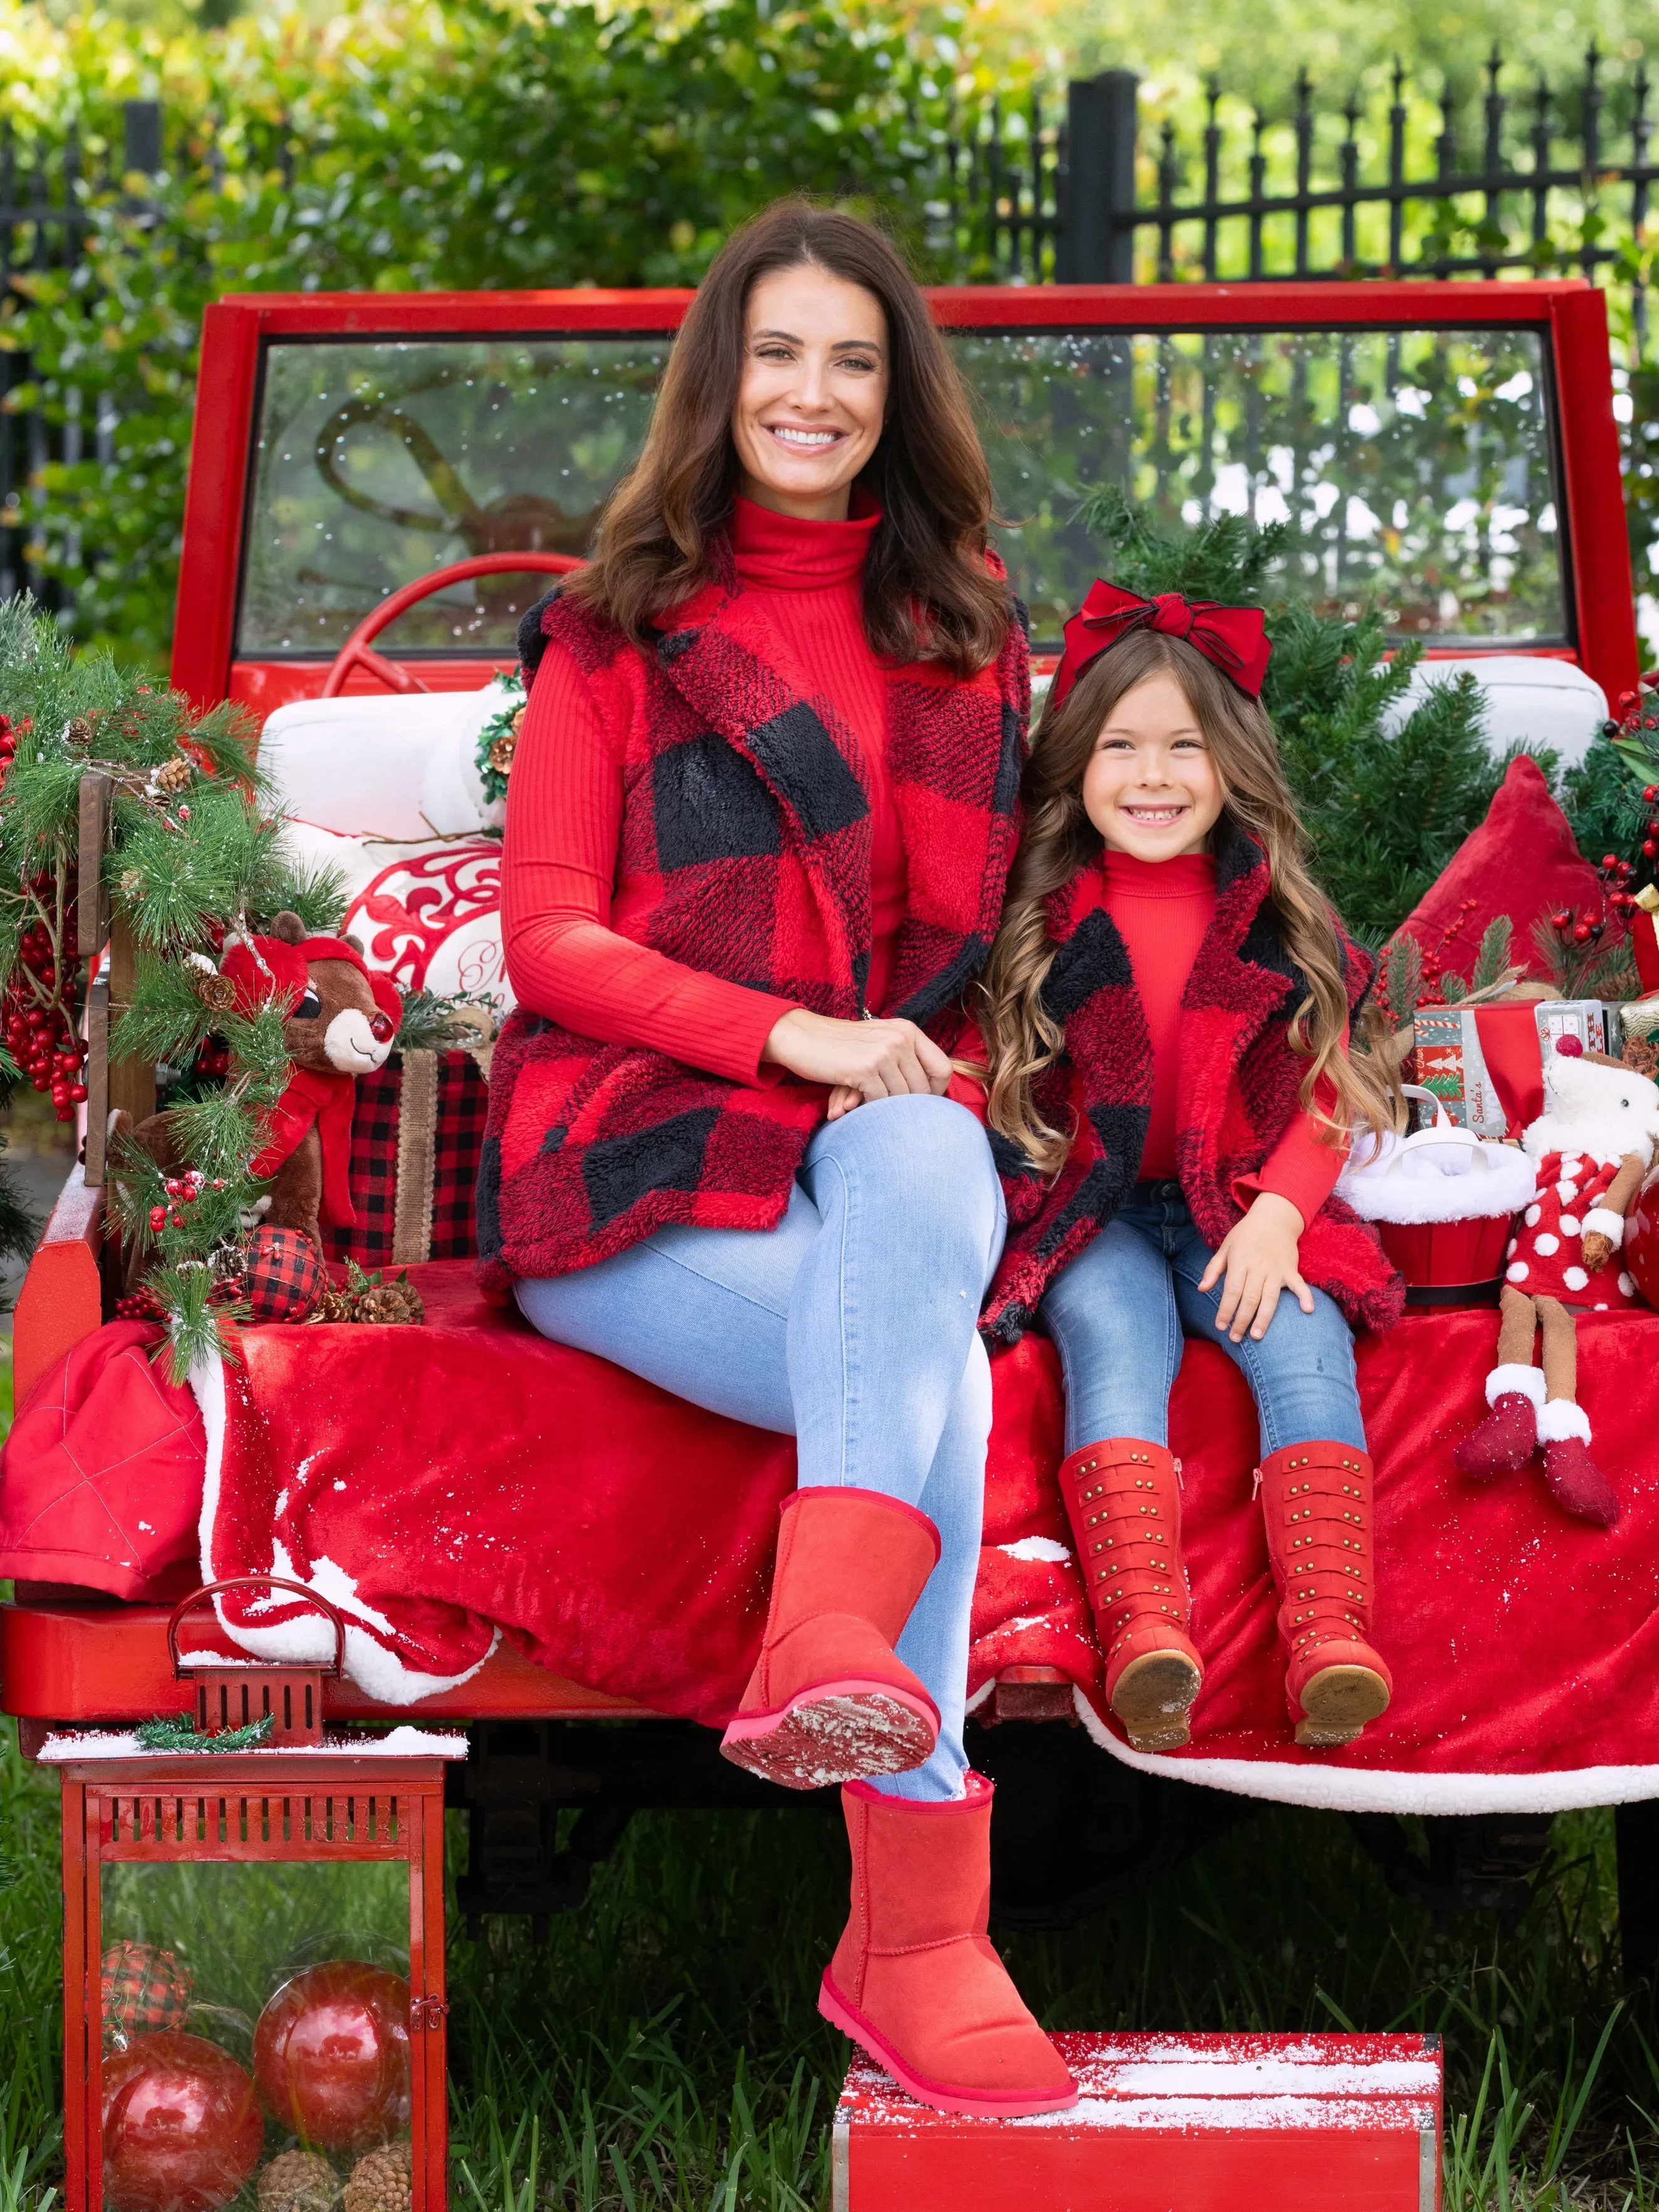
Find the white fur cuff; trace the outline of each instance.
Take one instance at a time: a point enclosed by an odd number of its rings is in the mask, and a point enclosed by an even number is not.
[[[1523,1395],[1537,1408],[1541,1410],[1545,1398],[1545,1382],[1540,1370],[1530,1364],[1503,1364],[1491,1371],[1486,1380],[1486,1397],[1490,1407],[1500,1395],[1516,1394]]]
[[[1625,1218],[1605,1207],[1597,1206],[1589,1211],[1583,1218],[1582,1228],[1585,1234],[1598,1233],[1607,1237],[1615,1248],[1622,1246],[1626,1225]]]
[[[1539,1411],[1537,1430],[1540,1443],[1548,1443],[1576,1438],[1588,1444],[1591,1437],[1590,1424],[1583,1409],[1573,1401],[1553,1400],[1542,1406]]]

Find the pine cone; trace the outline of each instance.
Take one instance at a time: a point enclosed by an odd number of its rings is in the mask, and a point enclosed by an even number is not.
[[[325,1290],[311,1318],[320,1322],[349,1323],[356,1318],[356,1301],[352,1292],[345,1286],[330,1283]]]
[[[393,1281],[374,1284],[357,1299],[356,1318],[360,1322],[388,1324],[418,1323],[424,1321],[424,1305],[417,1291],[404,1276]]]
[[[410,2212],[412,2197],[412,2168],[410,2146],[406,2140],[369,2152],[358,2160],[343,2191],[343,2212]]]
[[[171,796],[185,789],[191,782],[195,771],[191,762],[180,753],[152,771],[150,783],[158,795]]]
[[[340,2183],[329,2160],[319,2154],[296,2148],[279,2154],[260,2170],[258,2179],[258,2196],[260,2212],[330,2212],[340,2196]]]
[[[491,769],[498,775],[506,775],[510,772],[518,738],[518,732],[515,726],[495,739],[490,745],[487,757]]]
[[[64,740],[72,746],[83,747],[89,745],[94,734],[92,719],[84,714],[75,717],[67,726],[64,731]]]
[[[193,975],[193,987],[197,996],[204,1007],[212,1012],[222,1013],[232,1011],[237,1004],[237,986],[232,978],[215,971],[199,970]]]

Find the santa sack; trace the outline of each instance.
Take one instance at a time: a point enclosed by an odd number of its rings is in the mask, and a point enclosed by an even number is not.
[[[1466,1306],[1498,1302],[1516,1214],[1532,1204],[1536,1194],[1534,1164],[1515,1146],[1488,1142],[1453,1123],[1437,1097],[1420,1085],[1405,1085],[1405,1092],[1435,1106],[1434,1124],[1406,1137],[1386,1135],[1379,1141],[1358,1139],[1336,1192],[1377,1229],[1385,1253],[1406,1279],[1408,1306]]]

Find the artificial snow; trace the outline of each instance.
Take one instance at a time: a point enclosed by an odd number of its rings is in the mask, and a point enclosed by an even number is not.
[[[468,1742],[464,1733],[434,1732],[404,1723],[380,1735],[325,1738],[315,1745],[271,1745],[212,1753],[193,1750],[152,1749],[141,1744],[135,1732],[96,1729],[49,1735],[37,1757],[46,1764],[103,1759],[179,1759],[214,1755],[237,1759],[331,1757],[465,1759]]]
[[[1040,1536],[1031,1536],[998,1545],[995,1548],[1012,1559],[1025,1562],[1040,1562],[1060,1565],[1069,1561],[1073,1555],[1066,1546],[1054,1540]]]

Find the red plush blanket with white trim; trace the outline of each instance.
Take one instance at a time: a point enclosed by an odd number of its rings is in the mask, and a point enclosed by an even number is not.
[[[111,1324],[44,1382],[20,1418],[0,1473],[0,1574],[78,1580],[136,1597],[196,1553],[210,1576],[273,1571],[314,1586],[347,1613],[349,1674],[370,1692],[403,1705],[479,1668],[502,1632],[561,1674],[713,1724],[732,1710],[758,1642],[777,1505],[794,1479],[790,1443],[701,1413],[588,1356],[549,1345],[474,1295],[465,1261],[416,1270],[428,1305],[428,1328],[272,1327],[246,1333],[244,1363],[201,1378],[207,1480],[193,1426],[135,1384],[135,1324]],[[1559,1513],[1535,1470],[1488,1487],[1458,1474],[1450,1448],[1481,1417],[1496,1316],[1473,1312],[1414,1316],[1360,1346],[1360,1380],[1378,1476],[1377,1639],[1396,1677],[1395,1708],[1357,1744],[1336,1754],[1298,1752],[1286,1720],[1261,1520],[1252,1499],[1255,1413],[1238,1374],[1215,1347],[1189,1345],[1175,1398],[1172,1444],[1182,1459],[1196,1635],[1209,1669],[1187,1752],[1143,1760],[1097,1713],[1098,1664],[1053,1476],[1060,1452],[1060,1400],[1052,1348],[1032,1339],[994,1362],[997,1395],[969,1694],[1011,1665],[1057,1665],[1072,1677],[1091,1733],[1127,1761],[1251,1794],[1362,1809],[1465,1811],[1554,1808],[1659,1795],[1659,1474],[1652,1437],[1659,1396],[1659,1314],[1581,1320],[1581,1376],[1599,1459],[1626,1504],[1619,1527],[1603,1533]],[[300,1657],[320,1624],[296,1604],[242,1595],[227,1625],[250,1651]],[[137,1404],[143,1418],[130,1452],[115,1430]]]

